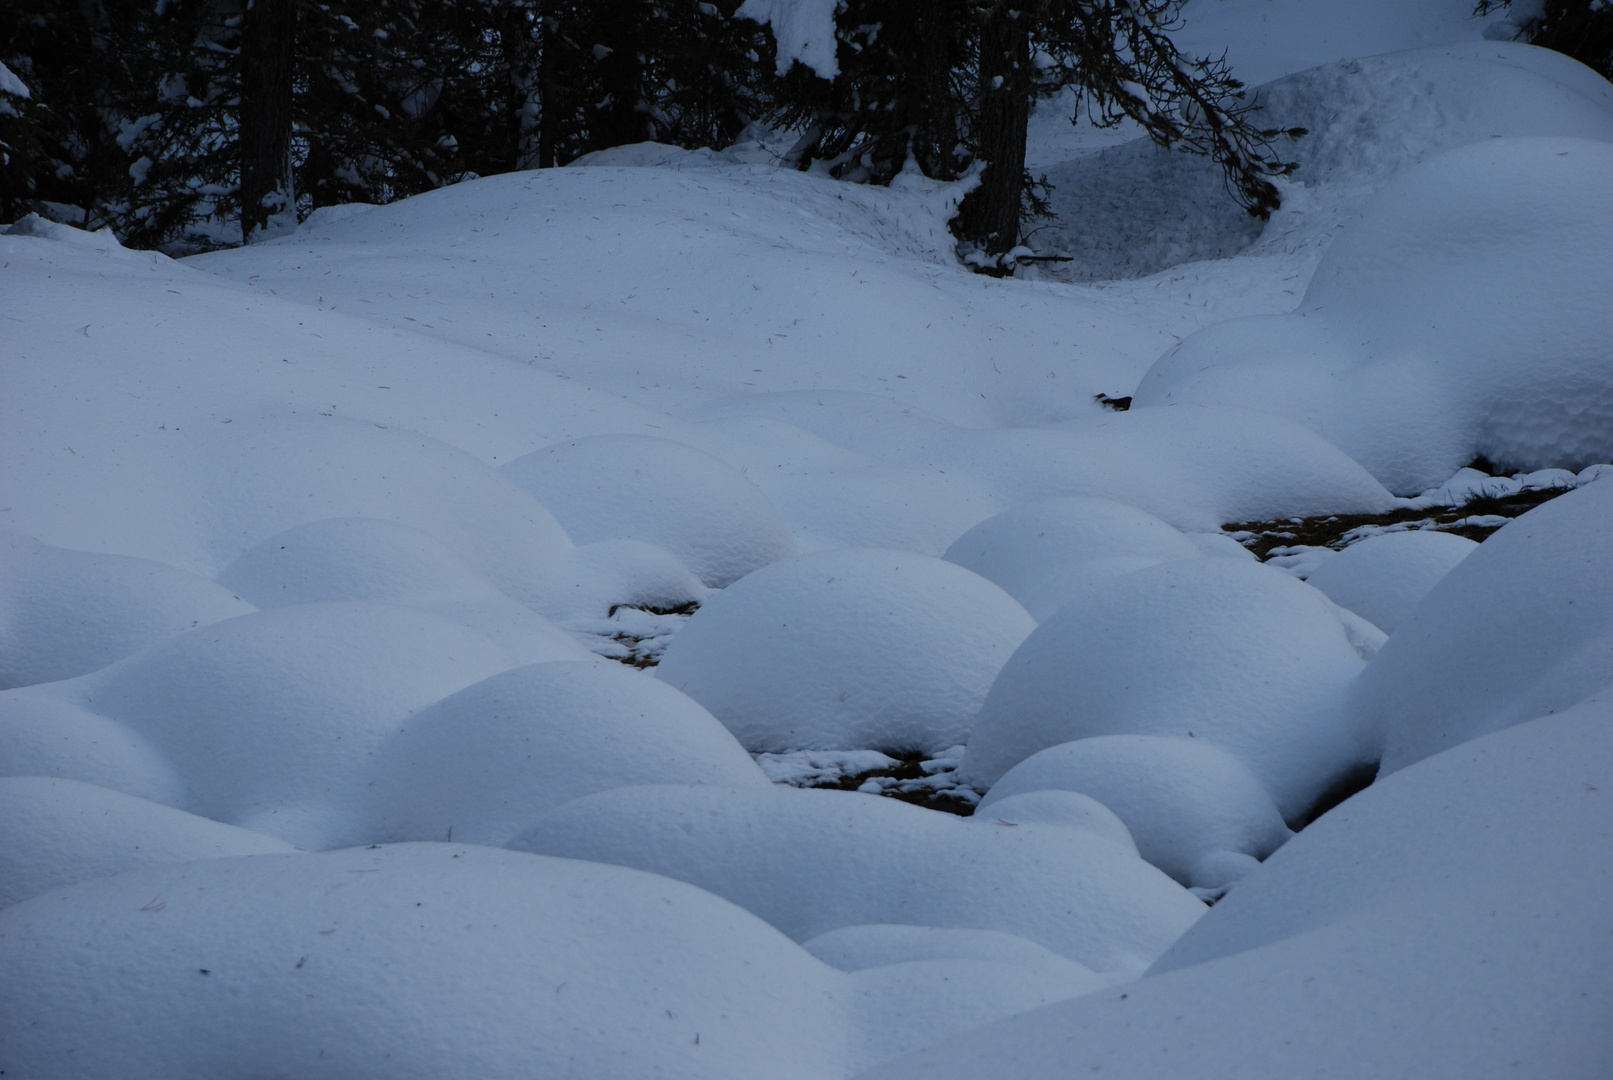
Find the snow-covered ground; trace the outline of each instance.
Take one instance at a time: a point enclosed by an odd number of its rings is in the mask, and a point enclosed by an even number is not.
[[[0,899],[0,1067],[4,1077],[750,1077],[1163,1075],[1602,1076],[1613,1053],[1610,654],[1613,626],[1613,336],[1604,284],[1613,277],[1613,87],[1563,57],[1489,37],[1464,0],[1191,0],[1181,43],[1228,57],[1279,123],[1306,127],[1282,209],[1263,225],[1240,216],[1208,164],[1039,112],[1031,155],[1060,212],[1031,242],[1071,257],[1006,281],[968,274],[945,230],[962,190],[908,174],[881,190],[778,169],[752,144],[724,154],[626,146],[569,168],[486,178],[385,207],[330,208],[273,243],[176,261],[32,218],[0,234]],[[1337,519],[1339,541],[1250,552],[1222,526],[1283,525]],[[1484,506],[1574,488],[1510,523]],[[1503,527],[1481,545],[1439,529]]]

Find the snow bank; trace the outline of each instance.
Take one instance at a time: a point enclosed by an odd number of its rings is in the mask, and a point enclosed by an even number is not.
[[[1214,530],[1227,523],[1326,513],[1376,513],[1393,506],[1391,494],[1340,450],[1294,422],[1234,407],[1138,409],[1041,428],[1002,428],[963,433],[935,453],[939,465],[976,475],[1001,505],[1010,506],[1055,496],[1082,495],[1108,498],[1136,506],[1183,530]]]
[[[1386,774],[1472,738],[1566,708],[1613,684],[1613,551],[1613,483],[1593,483],[1546,503],[1504,526],[1435,585],[1352,688],[1350,706],[1354,717],[1384,745],[1382,769]]]
[[[483,635],[523,663],[588,659],[591,654],[552,623],[493,587],[492,583],[428,534],[400,523],[378,519],[343,518],[312,522],[270,537],[235,560],[218,575],[218,581],[265,609],[297,604],[342,601],[369,601],[413,607],[456,621]]]
[[[1434,486],[1479,455],[1518,469],[1575,468],[1613,456],[1613,399],[1609,398],[1605,342],[1613,333],[1613,317],[1594,284],[1613,272],[1613,225],[1582,211],[1613,196],[1613,144],[1569,139],[1496,139],[1434,158],[1399,177],[1342,233],[1322,260],[1299,309],[1290,315],[1247,317],[1218,324],[1193,335],[1154,364],[1136,391],[1137,404],[1233,402],[1302,422],[1329,439],[1397,493],[1412,494]]]
[[[503,473],[554,513],[573,541],[584,544],[614,538],[638,540],[664,548],[713,588],[720,588],[769,563],[796,553],[789,527],[755,484],[724,462],[700,450],[666,439],[641,435],[603,435],[561,444],[533,452],[503,466]]]
[[[252,612],[255,608],[227,589],[183,570],[147,560],[58,549],[16,534],[0,531],[0,689],[65,679],[99,669],[150,644],[201,625]]]
[[[1003,668],[982,708],[959,773],[966,783],[992,785],[1013,766],[1043,748],[1098,735],[1154,735],[1201,739],[1238,759],[1259,781],[1287,820],[1301,816],[1332,781],[1373,757],[1373,748],[1346,719],[1343,694],[1364,664],[1333,607],[1322,595],[1277,569],[1230,559],[1199,558],[1140,570],[1095,587],[1036,629]]]
[[[711,421],[707,427],[727,444],[713,451],[754,480],[777,508],[806,547],[879,547],[939,556],[961,533],[1000,509],[981,483],[969,476],[929,464],[893,460],[879,452],[859,452],[776,417],[782,395],[769,395],[765,403],[749,402],[732,410],[738,415]],[[833,433],[845,441],[844,425],[835,424]],[[881,415],[887,437],[891,434],[890,417]]]
[[[627,785],[675,782],[737,788],[766,785],[766,778],[726,729],[698,704],[650,676],[608,661],[530,665],[490,677],[413,714],[376,751],[368,769],[352,842],[455,839],[494,846],[505,844],[544,812],[580,796]]]
[[[599,860],[649,870],[696,884],[752,911],[798,941],[848,926],[883,923],[1001,931],[1024,937],[1106,976],[1121,977],[1147,963],[1204,911],[1201,904],[1164,875],[1109,840],[1075,829],[974,821],[858,793],[778,787],[753,791],[664,786],[621,789],[577,800],[548,814],[511,846],[524,850]]]
[[[500,1078],[573,1075],[600,1078],[774,1076],[821,1080],[845,1075],[848,981],[749,914],[682,883],[618,868],[460,845],[422,844],[300,855],[218,859],[147,869],[52,892],[0,913],[0,1047],[8,1076],[136,1078],[276,1075],[384,1080],[453,1076]]]
[[[0,775],[50,777],[75,780],[170,806],[187,805],[189,798],[185,784],[170,761],[146,739],[126,726],[70,703],[24,690],[0,692]]]
[[[1199,557],[1201,551],[1181,533],[1149,513],[1111,500],[1067,496],[1023,505],[980,523],[954,542],[942,557],[997,583],[1039,620],[1045,619],[1090,584],[1160,562]]]
[[[239,617],[172,639],[89,676],[51,687],[57,697],[124,723],[155,745],[177,768],[192,796],[183,808],[313,848],[323,846],[350,796],[364,763],[412,712],[515,664],[503,650],[459,624],[413,609],[381,604],[346,602],[291,606]]]
[[[703,605],[667,649],[655,675],[707,707],[752,752],[810,749],[874,749],[934,754],[963,742],[998,669],[1035,625],[1023,608],[996,585],[958,566],[926,556],[874,549],[840,549],[818,552],[775,563],[735,583]]]
[[[1336,603],[1362,617],[1385,632],[1392,633],[1440,579],[1477,548],[1478,543],[1455,534],[1430,530],[1414,530],[1373,536],[1344,549],[1307,576],[1306,581]]]
[[[981,1027],[879,1070],[879,1077],[1066,1077],[1077,1071],[1141,1079],[1183,1073],[1212,1080],[1256,1080],[1316,1074],[1320,1062],[1337,1075],[1502,1077],[1518,1074],[1587,1079],[1604,1075],[1613,1046],[1606,1005],[1613,997],[1613,937],[1607,933],[1606,897],[1613,884],[1605,837],[1613,826],[1613,754],[1606,706],[1599,704],[1490,735],[1381,780],[1308,827],[1210,911],[1139,982]]]
[[[1244,876],[1261,860],[1286,842],[1291,835],[1266,790],[1236,758],[1197,738],[1172,738],[1144,735],[1114,735],[1081,739],[1042,750],[1010,769],[989,791],[976,811],[989,816],[1012,797],[1051,789],[1085,793],[1115,813],[1123,821],[1141,856],[1185,885],[1212,890]]]
[[[59,887],[154,864],[220,857],[294,851],[290,844],[152,802],[73,780],[37,777],[0,777],[0,817],[7,825],[0,837],[0,909]]]

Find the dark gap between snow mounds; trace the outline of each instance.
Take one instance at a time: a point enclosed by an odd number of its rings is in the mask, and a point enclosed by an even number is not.
[[[1400,507],[1382,514],[1326,515],[1259,522],[1231,523],[1222,529],[1263,561],[1288,556],[1303,548],[1326,547],[1338,551],[1370,536],[1393,531],[1428,530],[1450,532],[1481,542],[1514,518],[1573,489],[1565,485],[1527,489],[1501,496],[1478,495],[1454,507]]]

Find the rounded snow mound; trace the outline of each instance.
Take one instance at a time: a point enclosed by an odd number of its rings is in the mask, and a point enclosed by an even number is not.
[[[108,876],[147,865],[220,857],[294,851],[287,843],[132,796],[73,780],[37,777],[0,777],[0,817],[7,825],[0,837],[0,909],[64,885]]]
[[[1203,905],[1163,874],[1111,841],[1077,829],[974,821],[860,793],[778,787],[739,791],[683,786],[623,788],[577,800],[547,814],[510,846],[523,850],[617,863],[687,881],[741,905],[801,942],[843,926],[893,924],[1000,931],[1024,937],[1106,976],[1136,972],[1203,913]]]
[[[628,785],[675,782],[738,788],[767,786],[766,777],[730,734],[710,713],[681,693],[643,673],[609,661],[535,664],[492,676],[415,713],[375,752],[354,842],[456,838],[462,842],[502,845],[551,809],[580,796]]]
[[[1364,664],[1331,602],[1279,569],[1228,559],[1202,558],[1150,567],[1097,586],[1038,627],[1003,668],[982,708],[958,774],[978,787],[995,784],[1011,767],[1047,747],[1100,735],[1155,735],[1202,740],[1238,759],[1257,779],[1287,820],[1297,819],[1332,782],[1372,758],[1371,749],[1346,721],[1342,696]]]
[[[1027,823],[1080,829],[1112,841],[1133,854],[1138,854],[1137,846],[1124,822],[1109,808],[1089,795],[1069,790],[1043,788],[993,799],[992,814],[982,818],[1011,826]]]
[[[171,806],[187,805],[190,800],[185,785],[171,762],[146,739],[130,728],[72,703],[24,691],[0,692],[0,775],[50,777],[70,779]]]
[[[634,435],[597,435],[537,450],[501,467],[502,472],[553,512],[574,542],[585,544],[608,539],[633,539],[662,547],[691,569],[707,586],[721,588],[759,568],[795,553],[795,540],[788,525],[756,485],[724,461],[702,451],[668,439]]]
[[[1220,405],[1200,408],[1139,409],[1036,428],[1007,428],[964,432],[939,449],[937,459],[944,467],[977,476],[1001,505],[1010,507],[1056,496],[1079,495],[1109,498],[1143,509],[1182,531],[1218,530],[1223,524],[1329,513],[1379,513],[1393,508],[1393,496],[1340,449],[1295,422],[1241,408]]]
[[[1042,750],[1013,767],[990,789],[977,810],[983,814],[1000,813],[999,804],[1049,789],[1085,793],[1113,811],[1125,825],[1141,856],[1187,886],[1212,889],[1227,885],[1283,844],[1291,835],[1268,794],[1247,768],[1231,755],[1200,739],[1116,734],[1083,739]]]
[[[150,644],[201,625],[252,612],[255,607],[221,586],[178,568],[145,559],[60,549],[14,533],[0,531],[0,689],[61,680],[95,671]]]
[[[1613,314],[1598,285],[1613,275],[1613,220],[1583,211],[1613,200],[1613,144],[1562,138],[1492,139],[1430,159],[1389,184],[1325,254],[1298,309],[1292,314],[1236,318],[1198,331],[1154,364],[1136,391],[1137,405],[1236,403],[1305,424],[1338,446],[1394,491],[1410,494],[1429,489],[1478,456],[1522,470],[1558,467],[1575,470],[1613,456],[1613,392],[1606,343],[1613,334]]]
[[[1037,619],[1042,621],[1091,584],[1160,562],[1199,557],[1201,550],[1181,532],[1143,510],[1107,499],[1069,496],[1022,505],[976,525],[950,546],[943,557],[996,583],[1022,604]]]
[[[1349,705],[1357,723],[1384,741],[1382,770],[1386,774],[1476,737],[1567,708],[1613,685],[1613,484],[1600,480],[1554,499],[1502,527],[1433,587],[1352,688]]]
[[[59,696],[129,725],[174,763],[192,795],[185,809],[311,847],[324,846],[367,760],[412,712],[516,664],[502,649],[459,624],[419,610],[380,604],[348,602],[285,607],[228,620],[154,646],[98,673],[58,685]]]
[[[1451,570],[1479,546],[1476,542],[1456,534],[1431,530],[1416,530],[1373,536],[1348,547],[1313,571],[1305,580],[1342,607],[1361,616],[1386,633],[1392,633],[1416,607],[1423,597]]]
[[[806,749],[874,749],[935,754],[963,742],[998,669],[1036,624],[1021,606],[997,586],[964,568],[932,557],[878,549],[836,549],[779,561],[735,583],[701,608],[669,645],[655,675],[707,707],[753,753]]]
[[[0,1029],[5,1032],[8,1073],[61,1078],[299,1076],[375,1080],[584,1076],[597,1079],[781,1077],[826,1080],[846,1076],[847,980],[750,915],[689,885],[621,868],[463,845],[411,844],[313,855],[262,855],[151,868],[66,888],[0,912]]]
[[[220,573],[217,580],[266,610],[296,604],[342,601],[371,601],[419,608],[461,623],[490,639],[523,663],[587,659],[591,654],[551,622],[503,593],[484,576],[428,534],[402,523],[371,518],[345,518],[306,523],[271,537],[240,556]]]

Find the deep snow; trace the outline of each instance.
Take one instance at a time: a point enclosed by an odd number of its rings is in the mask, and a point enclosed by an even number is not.
[[[0,235],[0,898],[0,1068],[6,1076],[760,1076],[1129,1074],[1260,1075],[1599,1075],[1608,1059],[1607,686],[1613,379],[1605,298],[1613,89],[1565,58],[1501,40],[1459,0],[1190,0],[1182,44],[1227,55],[1277,122],[1308,127],[1282,209],[1262,226],[1222,201],[1210,165],[1038,111],[1031,159],[1056,180],[1059,217],[1032,240],[1076,257],[1005,281],[966,273],[945,229],[963,190],[905,173],[887,190],[782,170],[755,144],[727,153],[624,146],[569,168],[486,178],[386,207],[327,208],[282,240],[177,262],[31,217]],[[1574,486],[1476,546],[1408,519],[1479,498]],[[750,2],[798,58],[826,64],[822,0]],[[1330,515],[1360,515],[1332,548],[1292,542],[1261,565],[1222,526],[1272,533]],[[969,820],[876,796],[944,793]]]

